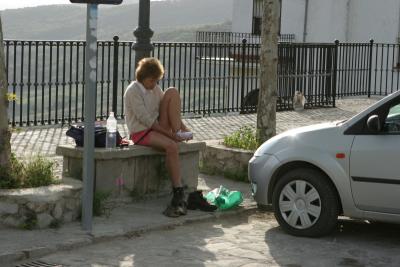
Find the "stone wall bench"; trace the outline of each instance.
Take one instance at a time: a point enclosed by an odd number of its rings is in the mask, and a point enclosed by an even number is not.
[[[125,148],[105,149],[107,148],[95,148],[94,156],[95,166],[95,192],[107,192],[111,193],[113,197],[126,196],[142,196],[148,194],[159,194],[171,191],[171,185],[165,165],[165,153],[156,150],[149,147],[136,145],[131,145]],[[205,142],[193,141],[179,143],[181,170],[183,184],[190,190],[194,190],[197,188],[199,169],[199,154],[205,147]],[[83,166],[83,148],[63,145],[57,147],[56,154],[63,156],[63,177],[70,177],[82,180]]]
[[[224,140],[208,140],[207,143],[206,149],[202,152],[200,160],[202,164],[201,169],[202,173],[211,174],[215,174],[222,175],[226,177],[247,182],[247,170],[248,163],[254,153],[254,151],[247,150],[243,149],[226,147],[226,146],[222,144]]]
[[[10,189],[0,189],[0,223],[8,226],[26,228],[26,227],[39,228],[45,228],[63,222],[70,222],[76,220],[80,214],[81,199],[82,183],[75,179],[64,178],[62,183],[53,185],[34,188]]]

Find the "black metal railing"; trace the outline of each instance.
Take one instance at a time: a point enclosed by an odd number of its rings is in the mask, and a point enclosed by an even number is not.
[[[196,42],[200,42],[223,43],[242,43],[242,39],[246,39],[248,43],[261,44],[261,36],[249,33],[231,32],[218,32],[200,31],[196,31]],[[281,34],[279,37],[279,42],[295,42],[295,34]]]
[[[388,44],[374,43],[372,39],[369,43],[344,43],[338,45],[337,95],[340,97],[344,96],[367,95],[386,95],[399,90],[400,58],[399,59],[400,44]]]
[[[342,44],[338,42],[329,44],[280,43],[278,47],[278,110],[292,109],[292,100],[296,90],[303,92],[307,100],[307,107],[334,106],[336,97],[355,95],[386,95],[399,89],[399,44],[376,44],[372,42],[355,44]],[[166,73],[160,84],[163,89],[173,86],[179,88],[182,99],[182,112],[187,115],[255,111],[257,103],[257,92],[259,88],[260,64],[260,45],[253,43],[223,43],[198,42],[194,43],[154,43],[154,50],[152,56],[159,58],[165,67]],[[65,124],[83,121],[85,74],[85,41],[34,41],[4,40],[9,92],[17,95],[17,100],[9,104],[9,119],[12,126],[56,124]],[[100,120],[105,119],[110,111],[114,110],[118,118],[124,118],[123,94],[126,87],[134,78],[134,57],[133,42],[121,41],[116,37],[113,41],[98,41],[98,47],[96,101],[96,118]]]
[[[336,77],[337,63],[336,59],[337,49],[337,44],[303,44],[299,43],[295,44],[282,43],[278,47],[278,108],[280,103],[284,107],[293,107],[293,97],[296,91],[303,93],[307,100],[306,107],[314,107],[335,106],[336,88]]]

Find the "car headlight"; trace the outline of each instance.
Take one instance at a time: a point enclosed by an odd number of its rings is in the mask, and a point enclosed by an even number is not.
[[[252,196],[254,196],[257,192],[257,183],[253,181],[251,183],[251,188]]]

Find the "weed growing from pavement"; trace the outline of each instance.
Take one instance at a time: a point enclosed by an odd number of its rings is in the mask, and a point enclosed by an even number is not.
[[[106,205],[106,201],[108,200],[111,195],[111,192],[100,191],[96,191],[94,194],[93,199],[93,215],[96,216],[108,215],[110,214],[110,210],[108,210],[108,206]]]
[[[26,214],[26,218],[24,222],[18,227],[25,230],[33,230],[37,225],[37,214],[31,211]]]
[[[225,136],[224,139],[223,144],[228,147],[235,148],[250,150],[255,151],[258,146],[255,131],[252,127],[248,126],[243,126],[229,136]]]

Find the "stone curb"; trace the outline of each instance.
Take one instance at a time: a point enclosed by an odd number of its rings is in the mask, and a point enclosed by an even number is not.
[[[250,203],[245,206],[241,206],[233,210],[211,213],[201,214],[197,216],[184,218],[186,216],[180,217],[173,221],[149,225],[144,227],[138,227],[112,234],[103,234],[98,236],[94,236],[90,234],[74,240],[69,240],[63,243],[62,242],[52,247],[39,247],[21,251],[9,253],[0,254],[0,266],[4,267],[11,266],[15,266],[15,262],[33,260],[56,252],[73,249],[108,241],[114,240],[120,238],[133,238],[149,232],[156,231],[165,230],[188,224],[229,217],[246,213],[251,213],[258,209],[256,203]]]

